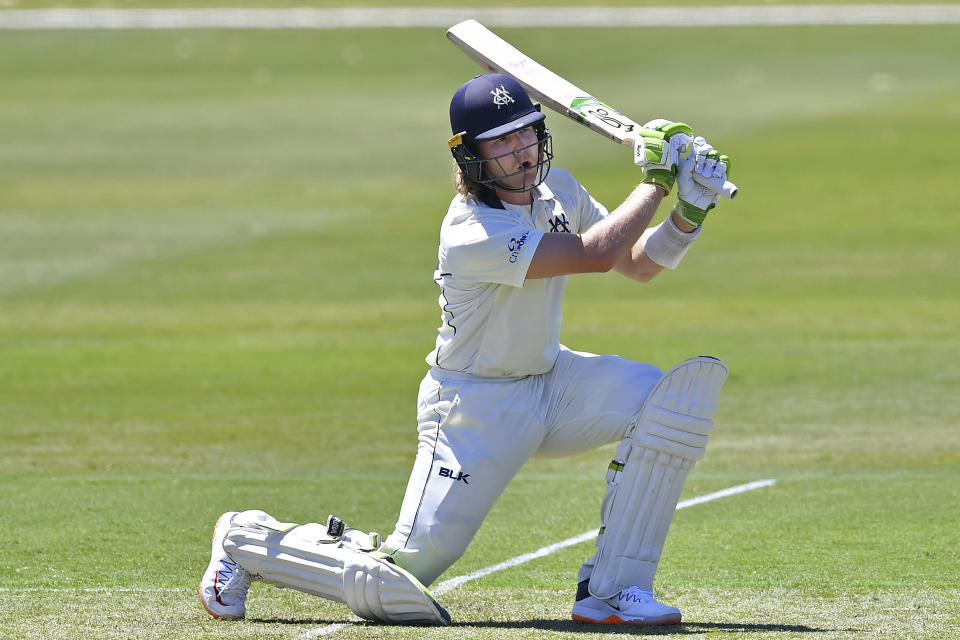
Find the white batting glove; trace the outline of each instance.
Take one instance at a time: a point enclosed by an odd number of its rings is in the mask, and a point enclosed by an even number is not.
[[[673,189],[677,175],[681,152],[685,152],[692,139],[692,130],[688,125],[663,119],[656,119],[645,124],[634,140],[634,162],[643,169],[645,176],[643,182],[660,185],[668,195]]]
[[[728,156],[719,154],[703,137],[698,136],[693,140],[690,153],[680,158],[677,179],[679,201],[677,211],[684,220],[697,227],[702,225],[709,210],[715,207],[721,194],[720,190],[728,176],[730,161]]]

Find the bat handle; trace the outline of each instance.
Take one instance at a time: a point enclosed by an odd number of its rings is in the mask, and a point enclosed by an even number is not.
[[[722,196],[728,199],[733,199],[738,195],[739,189],[733,182],[728,181],[724,181],[719,178],[706,178],[695,174],[694,180],[713,190],[717,191]]]
[[[726,198],[731,199],[735,198],[739,194],[739,189],[736,184],[730,181],[724,181],[724,182],[720,190],[721,195]]]

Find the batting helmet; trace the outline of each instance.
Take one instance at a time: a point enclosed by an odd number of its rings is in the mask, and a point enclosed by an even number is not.
[[[483,158],[474,150],[476,142],[496,139],[533,125],[537,133],[538,157],[536,182],[517,190],[498,185],[502,189],[513,191],[526,191],[543,182],[546,177],[552,158],[552,139],[545,125],[545,116],[532,101],[522,86],[513,78],[503,74],[493,73],[475,77],[461,86],[454,95],[450,105],[450,119],[453,136],[449,141],[452,154],[461,170],[468,176],[480,184],[490,185],[494,180],[488,177],[482,168],[485,161],[495,161],[509,154],[492,158]]]

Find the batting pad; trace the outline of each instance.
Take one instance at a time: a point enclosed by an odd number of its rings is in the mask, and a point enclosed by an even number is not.
[[[357,542],[356,530],[348,530],[343,535],[331,536],[326,526],[316,523],[300,525],[279,522],[262,512],[244,512],[236,516],[223,544],[226,553],[259,580],[308,593],[346,604],[356,615],[369,620],[394,623],[448,625],[450,618],[447,612],[415,577],[393,563],[389,556],[372,550]]]
[[[589,584],[589,593],[599,599],[610,598],[631,584],[650,592],[669,527],[687,476],[696,461],[703,457],[722,386],[728,375],[726,364],[714,358],[699,357],[681,363],[663,375],[643,405],[631,434],[621,444],[607,474],[608,485],[602,508],[602,525]]]

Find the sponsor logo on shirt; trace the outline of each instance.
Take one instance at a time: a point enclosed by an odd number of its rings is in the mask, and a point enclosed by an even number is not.
[[[524,245],[529,233],[530,232],[526,232],[518,239],[512,237],[508,244],[508,251],[510,251],[509,262],[512,263],[516,263],[519,257],[520,250]]]

